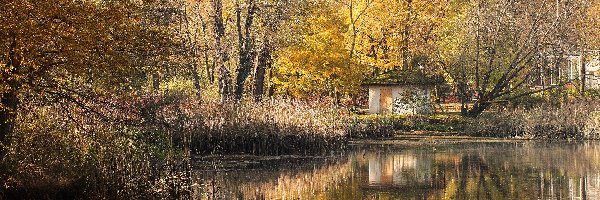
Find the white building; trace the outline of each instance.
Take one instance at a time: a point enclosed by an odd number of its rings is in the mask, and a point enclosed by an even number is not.
[[[391,70],[380,75],[372,79],[367,80],[363,85],[368,87],[369,93],[369,113],[376,114],[422,114],[431,113],[433,109],[431,97],[435,84],[440,82],[439,78],[428,76],[419,71],[395,70]]]

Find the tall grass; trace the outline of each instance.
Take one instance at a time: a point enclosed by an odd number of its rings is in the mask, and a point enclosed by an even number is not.
[[[484,113],[478,118],[471,121],[465,129],[465,133],[474,136],[511,137],[530,139],[600,139],[600,104],[596,101],[578,101],[564,103],[560,105],[543,105],[528,109],[520,108],[513,109],[509,111]]]
[[[202,125],[192,133],[192,149],[199,154],[243,153],[259,155],[302,154],[316,154],[343,147],[346,140],[348,112],[330,107],[311,106],[309,103],[279,99],[281,100],[271,100],[260,103],[243,103],[221,104],[215,101],[207,101],[191,106],[191,110],[200,111],[193,114],[190,118],[202,118]]]
[[[62,199],[67,198],[167,199],[188,197],[201,190],[202,180],[192,180],[192,155],[223,154],[244,154],[267,155],[294,154],[322,154],[343,146],[348,132],[345,120],[349,114],[339,109],[286,100],[272,100],[261,103],[244,102],[222,104],[215,100],[206,99],[200,100],[184,95],[167,93],[159,95],[104,97],[96,98],[97,102],[89,101],[84,102],[85,107],[77,106],[71,102],[62,102],[54,104],[26,104],[18,116],[18,126],[13,136],[13,144],[8,155],[0,164],[0,198]]]

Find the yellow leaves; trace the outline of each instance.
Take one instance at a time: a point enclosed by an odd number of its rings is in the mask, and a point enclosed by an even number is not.
[[[278,92],[297,96],[310,95],[332,95],[335,93],[345,94],[359,92],[358,88],[369,65],[359,64],[354,62],[362,59],[356,59],[350,60],[348,47],[349,36],[348,34],[349,22],[339,15],[343,13],[336,9],[338,4],[324,2],[320,7],[312,8],[311,15],[306,15],[306,25],[302,29],[301,42],[297,44],[280,49],[277,53],[275,72],[272,81],[277,86]]]
[[[580,22],[580,28],[581,34],[583,38],[589,47],[593,49],[600,49],[600,1],[595,0],[590,6],[587,10],[586,17],[581,18],[579,24]]]
[[[183,77],[173,77],[168,81],[164,83],[162,83],[159,87],[159,91],[165,93],[171,93],[184,94],[189,96],[193,96],[194,95],[196,91],[193,85],[193,84],[192,80],[187,79]]]
[[[436,57],[436,41],[440,40],[440,33],[444,29],[446,17],[456,15],[455,4],[461,5],[465,3],[454,1],[451,2],[438,0],[434,1],[415,0],[411,1],[404,1],[384,0],[373,3],[364,16],[357,24],[358,33],[356,50],[357,54],[363,54],[358,61],[360,63],[377,66],[377,67],[388,68],[392,65],[402,65],[404,54],[407,54],[409,63],[412,58],[417,56]],[[372,59],[364,59],[369,56]]]

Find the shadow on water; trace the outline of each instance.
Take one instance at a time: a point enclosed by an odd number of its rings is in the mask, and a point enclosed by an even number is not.
[[[461,142],[441,144],[426,143],[407,146],[386,144],[372,145],[367,144],[355,145],[340,156],[322,157],[253,157],[203,158],[198,160],[197,178],[206,183],[197,195],[201,199],[388,199],[562,199],[566,198],[587,199],[600,199],[600,142],[581,142],[577,143],[559,142],[552,143],[509,141],[507,142]]]

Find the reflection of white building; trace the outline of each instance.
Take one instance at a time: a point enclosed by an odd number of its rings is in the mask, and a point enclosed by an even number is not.
[[[600,174],[595,174],[597,175],[590,175],[586,177],[586,195],[589,197],[600,198]]]
[[[420,158],[415,155],[409,154],[399,154],[395,155],[378,157],[373,157],[369,159],[369,185],[405,186],[414,185],[427,184],[431,182],[432,178],[432,160],[427,158]]]
[[[373,157],[369,159],[369,183],[370,185],[374,185],[381,184],[381,164],[378,158]]]
[[[566,189],[563,185],[550,175],[550,177],[544,175],[544,173],[540,173],[540,177],[542,181],[540,185],[541,193],[540,199],[600,199],[600,174],[591,174],[585,175],[581,177],[572,177],[568,178],[566,184]],[[562,193],[563,189],[566,193]]]

